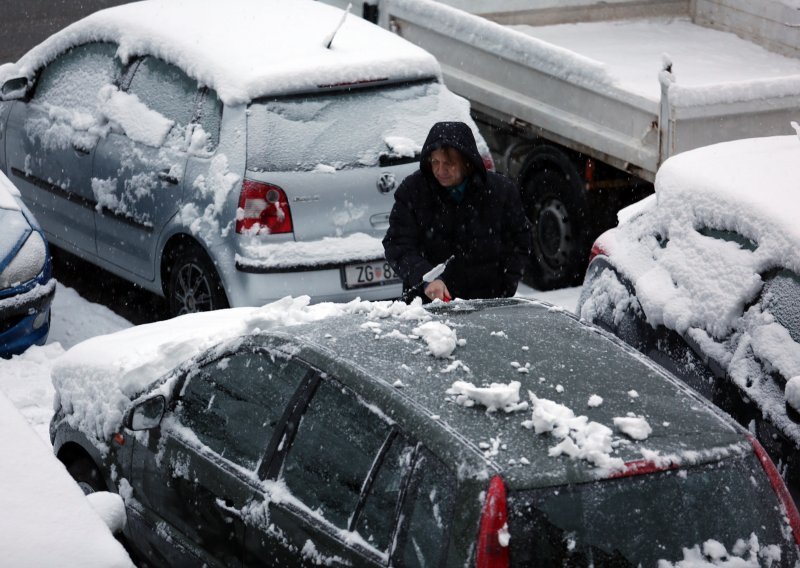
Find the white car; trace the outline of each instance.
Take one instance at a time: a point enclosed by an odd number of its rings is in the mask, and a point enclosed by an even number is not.
[[[5,147],[0,146],[0,167],[17,185],[52,243],[168,299],[173,313],[262,304],[287,295],[311,294],[315,301],[397,298],[402,286],[383,258],[382,237],[386,230],[395,187],[417,167],[419,151],[432,124],[446,119],[470,123],[488,162],[489,152],[469,114],[469,104],[443,86],[439,65],[431,55],[394,34],[333,7],[309,0],[231,0],[223,5],[213,0],[145,0],[99,11],[51,36],[15,63],[0,68],[0,131],[5,131]]]

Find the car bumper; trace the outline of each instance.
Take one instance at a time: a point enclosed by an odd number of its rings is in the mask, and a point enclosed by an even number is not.
[[[44,344],[48,336],[50,325],[50,307],[55,293],[56,285],[54,278],[45,283],[37,285],[31,289],[23,293],[0,299],[0,357],[6,358],[22,353],[31,346]]]
[[[229,276],[226,287],[229,302],[232,307],[253,306],[260,306],[287,296],[309,295],[314,303],[325,302],[344,302],[359,298],[363,300],[392,300],[400,298],[402,291],[402,284],[398,282],[352,288],[345,287],[340,266],[326,267],[322,269],[308,269],[291,272],[284,271],[278,272],[254,271],[238,266]]]

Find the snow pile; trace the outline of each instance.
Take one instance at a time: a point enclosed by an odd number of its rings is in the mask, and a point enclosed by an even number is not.
[[[323,264],[367,261],[383,258],[384,251],[381,239],[362,233],[354,233],[345,237],[327,237],[314,241],[292,241],[270,244],[261,243],[256,240],[245,240],[242,245],[242,254],[235,255],[237,264],[250,267],[268,268],[314,266]]]
[[[333,316],[359,313],[370,319],[395,317],[402,320],[423,321],[431,317],[419,301],[407,305],[402,302],[364,302],[356,300],[346,304],[323,303],[311,305],[308,295],[295,298],[288,297],[259,308],[239,308],[186,315],[166,321],[137,326],[110,335],[95,337],[73,347],[58,360],[52,369],[52,377],[58,399],[68,413],[70,425],[95,437],[101,452],[107,448],[105,441],[119,429],[123,414],[135,396],[170,370],[215,345],[264,330],[316,321]],[[455,332],[440,324],[425,329],[426,337],[435,352],[446,357],[456,346]]]
[[[485,406],[487,412],[493,412],[500,410],[509,413],[519,410],[524,410],[528,408],[528,402],[520,402],[519,390],[522,383],[513,380],[510,384],[493,383],[488,387],[477,387],[472,383],[461,381],[455,381],[446,393],[455,396],[455,402],[466,407],[471,407],[477,404]]]
[[[411,80],[439,76],[439,67],[432,56],[398,36],[356,17],[347,17],[329,50],[324,42],[342,18],[342,10],[308,0],[282,2],[278,0],[231,0],[223,7],[213,0],[148,0],[114,7],[97,12],[55,34],[31,50],[14,65],[4,65],[0,71],[0,81],[14,75],[31,78],[39,68],[70,47],[93,41],[113,42],[119,45],[117,54],[124,63],[139,54],[148,53],[180,67],[201,84],[214,89],[225,104],[241,104],[267,94],[282,94],[315,89],[319,86],[386,78]]]
[[[623,433],[635,440],[646,440],[652,432],[652,429],[644,417],[638,416],[627,416],[625,417],[615,417],[613,420],[615,426]]]
[[[522,425],[538,434],[548,433],[562,441],[548,451],[550,456],[566,455],[572,458],[585,460],[600,468],[613,469],[623,469],[624,461],[620,458],[611,457],[613,434],[611,429],[597,422],[591,421],[585,416],[576,416],[572,410],[565,406],[550,400],[540,398],[529,391],[531,404],[533,408],[531,420],[525,421]]]
[[[0,444],[6,457],[0,466],[0,544],[4,566],[79,566],[89,568],[129,567],[133,565],[123,547],[116,540],[46,443],[37,436],[5,395],[0,392]],[[106,507],[101,503],[96,503],[103,511]],[[120,498],[116,495],[108,499]]]
[[[414,328],[412,332],[423,339],[427,344],[430,354],[438,358],[447,358],[452,354],[458,344],[458,338],[455,330],[443,323],[431,321],[423,324]]]
[[[702,545],[696,545],[691,548],[683,548],[683,559],[674,563],[663,559],[658,561],[657,568],[710,568],[719,566],[731,568],[758,568],[764,566],[770,566],[780,562],[781,556],[780,545],[761,545],[754,532],[747,540],[738,539],[730,552],[719,541],[712,539],[707,540]]]

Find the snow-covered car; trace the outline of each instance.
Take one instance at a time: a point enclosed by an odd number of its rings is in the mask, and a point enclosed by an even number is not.
[[[798,560],[799,515],[775,467],[752,436],[678,380],[611,335],[546,303],[517,299],[406,305],[398,301],[310,305],[307,296],[263,306],[189,315],[89,339],[64,354],[53,371],[57,408],[50,428],[55,452],[85,486],[119,492],[128,506],[127,541],[148,565],[348,566],[683,566],[687,561],[724,559],[748,565],[793,566]]]
[[[0,391],[0,447],[6,457],[0,463],[0,549],[3,555],[2,564],[6,566],[32,567],[63,566],[90,568],[128,568],[133,566],[128,555],[109,529],[120,528],[125,518],[122,502],[118,495],[109,493],[96,493],[86,499],[62,465],[53,455],[49,446],[30,426],[4,393]]]
[[[0,168],[16,183],[52,243],[169,299],[172,313],[261,304],[288,295],[310,294],[317,301],[398,298],[402,287],[385,260],[381,242],[393,202],[393,192],[405,176],[417,168],[419,151],[431,126],[439,120],[462,120],[471,125],[488,160],[490,154],[469,114],[469,104],[443,86],[439,65],[431,55],[389,32],[331,6],[310,0],[232,0],[223,5],[213,0],[146,0],[102,10],[56,33],[13,64],[0,67],[0,131],[5,130],[5,147],[0,146]]]
[[[52,264],[47,242],[35,218],[22,202],[17,188],[0,171],[0,356],[5,358],[21,353],[34,344],[44,344],[48,336],[50,324],[50,307],[55,291],[55,280],[51,278]]]
[[[673,372],[752,431],[778,465],[795,499],[800,498],[800,347],[800,205],[797,177],[800,142],[795,136],[743,140],[711,146],[674,156],[663,165],[656,178],[656,194],[622,212],[625,221],[596,240],[578,306],[579,316],[608,329]]]

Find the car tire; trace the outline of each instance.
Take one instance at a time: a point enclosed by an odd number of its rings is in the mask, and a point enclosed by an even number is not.
[[[522,195],[526,214],[532,225],[533,247],[529,265],[525,275],[525,282],[539,290],[548,290],[578,284],[581,280],[586,267],[587,254],[586,245],[589,228],[586,218],[587,202],[585,192],[575,183],[568,180],[562,172],[554,168],[546,168],[533,172],[524,184]]]
[[[80,457],[67,464],[66,468],[68,472],[75,480],[85,495],[101,491],[107,490],[101,474],[98,468],[89,458],[84,457]]]
[[[174,261],[170,266],[167,290],[167,296],[172,316],[176,316],[191,313],[229,308],[229,303],[219,277],[210,259],[198,246],[181,245],[174,257]]]

